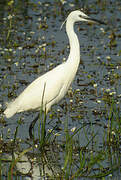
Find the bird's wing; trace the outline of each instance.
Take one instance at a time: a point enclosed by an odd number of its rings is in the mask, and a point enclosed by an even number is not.
[[[59,101],[60,100],[60,96],[57,98],[61,91],[63,87],[65,79],[64,68],[64,64],[60,64],[62,65],[58,66],[52,70],[46,73],[33,81],[18,97],[18,98],[15,99],[14,104],[16,101],[16,105],[19,107],[17,112],[20,112],[28,110],[33,109],[39,108],[42,104],[44,106],[48,104],[48,103],[51,105]],[[53,103],[49,103],[53,101]]]

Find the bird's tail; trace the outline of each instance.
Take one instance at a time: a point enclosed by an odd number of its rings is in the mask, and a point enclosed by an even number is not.
[[[16,101],[14,101],[12,102],[7,105],[6,111],[5,109],[4,113],[7,118],[8,118],[12,117],[17,111],[18,110],[18,106],[16,105]]]

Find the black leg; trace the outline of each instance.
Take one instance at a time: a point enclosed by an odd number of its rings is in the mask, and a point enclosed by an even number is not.
[[[29,127],[29,133],[30,139],[34,139],[32,138],[34,137],[32,131],[36,123],[39,118],[40,114],[39,113],[36,117],[31,123]]]

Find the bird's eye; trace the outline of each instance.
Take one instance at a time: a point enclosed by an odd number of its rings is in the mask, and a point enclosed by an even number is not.
[[[85,17],[81,15],[79,15],[79,17],[85,19]]]

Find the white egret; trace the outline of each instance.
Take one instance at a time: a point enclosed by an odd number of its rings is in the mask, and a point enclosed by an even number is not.
[[[76,74],[79,65],[80,59],[80,46],[78,38],[74,30],[74,23],[77,22],[81,21],[94,22],[102,23],[102,22],[91,18],[82,12],[82,11],[77,10],[72,12],[68,15],[68,16],[66,20],[66,30],[69,40],[70,48],[70,52],[68,58],[66,62],[59,65],[52,70],[51,70],[43,75],[34,80],[22,93],[12,102],[8,104],[7,108],[4,112],[5,116],[8,118],[12,117],[15,113],[23,112],[24,111],[36,109],[40,109],[40,106],[47,113],[51,106],[57,103],[64,97],[68,90]]]

